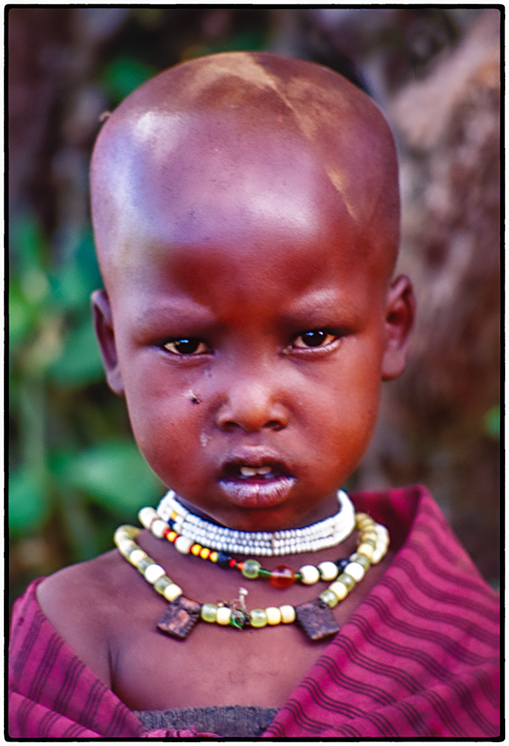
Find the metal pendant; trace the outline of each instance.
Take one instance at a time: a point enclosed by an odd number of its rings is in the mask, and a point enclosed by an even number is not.
[[[185,639],[198,621],[200,617],[200,604],[181,595],[169,604],[164,614],[157,624],[158,629],[166,634],[179,639]]]
[[[317,641],[336,634],[340,629],[330,608],[325,602],[318,599],[295,607],[297,621],[312,641]]]

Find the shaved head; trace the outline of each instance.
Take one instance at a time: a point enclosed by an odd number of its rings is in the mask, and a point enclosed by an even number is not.
[[[315,64],[265,53],[226,53],[189,61],[162,72],[132,93],[106,121],[95,145],[91,171],[93,224],[100,266],[107,288],[115,276],[132,269],[141,258],[136,248],[136,235],[157,239],[164,221],[164,233],[175,245],[208,237],[211,213],[214,218],[214,230],[240,238],[254,215],[304,234],[311,222],[321,219],[314,206],[325,202],[359,229],[356,251],[381,258],[388,281],[392,272],[397,251],[399,224],[399,201],[396,155],[392,135],[381,113],[368,97],[340,75]],[[144,262],[150,258],[150,241],[144,241]]]

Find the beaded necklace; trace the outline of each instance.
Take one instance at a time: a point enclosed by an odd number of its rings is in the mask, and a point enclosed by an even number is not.
[[[177,534],[199,545],[204,545],[212,550],[233,553],[239,553],[257,556],[281,556],[329,548],[340,543],[350,535],[355,525],[355,514],[354,507],[345,491],[339,490],[337,494],[339,509],[335,515],[306,527],[269,532],[251,532],[239,531],[212,523],[188,511],[179,501],[174,491],[170,490],[161,500],[157,509],[158,517],[168,523]]]
[[[167,538],[181,554],[190,554],[215,563],[220,567],[238,569],[246,579],[266,579],[276,588],[287,588],[297,581],[308,586],[320,581],[330,581],[335,579],[339,573],[350,561],[346,558],[340,558],[334,562],[328,561],[322,562],[316,567],[310,564],[304,565],[296,572],[286,564],[281,564],[271,570],[264,569],[257,560],[251,558],[241,561],[222,551],[216,551],[207,546],[194,542],[176,531],[177,519],[176,513],[172,512],[168,521],[163,520],[152,506],[141,509],[138,515],[141,524],[148,529],[158,538]],[[342,492],[339,498],[342,509],[348,514],[343,523],[344,527],[343,533],[337,536],[337,543],[342,542],[353,531],[355,524],[355,515],[353,506],[346,493]],[[357,552],[364,553],[373,561],[372,555],[377,537],[376,527],[371,531],[363,531]],[[350,528],[350,514],[352,519]],[[249,542],[250,547],[254,542]],[[182,521],[178,524],[182,527]]]
[[[240,629],[248,627],[255,628],[298,622],[311,640],[320,640],[336,633],[339,629],[332,612],[333,608],[344,599],[356,584],[361,581],[370,565],[379,562],[386,553],[389,543],[388,533],[385,527],[375,523],[367,514],[359,513],[355,519],[355,524],[360,533],[358,550],[349,556],[347,564],[334,582],[314,600],[294,607],[289,604],[247,611],[244,598],[248,591],[240,588],[239,599],[229,602],[209,603],[201,604],[184,596],[181,588],[165,574],[165,570],[144,552],[134,540],[141,530],[131,526],[120,526],[115,533],[115,543],[124,558],[131,563],[169,604],[157,626],[160,631],[183,640],[199,620]],[[366,540],[367,533],[376,535],[375,546]]]

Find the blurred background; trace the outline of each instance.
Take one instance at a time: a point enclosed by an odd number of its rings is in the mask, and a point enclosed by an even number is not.
[[[191,57],[227,50],[268,50],[320,62],[346,75],[375,99],[393,127],[400,155],[403,209],[400,269],[413,277],[418,298],[418,320],[407,371],[401,379],[385,386],[379,425],[369,452],[348,485],[350,489],[422,483],[429,487],[485,578],[496,588],[499,576],[500,480],[500,10],[456,8],[277,9],[202,7],[140,8],[130,7],[11,7],[7,15],[8,99],[10,411],[9,420],[9,548],[11,600],[20,594],[31,579],[111,548],[113,531],[120,523],[135,521],[139,507],[155,503],[164,490],[140,456],[132,440],[123,402],[107,390],[92,328],[89,295],[101,282],[94,255],[88,205],[88,164],[102,113],[113,109],[131,90],[160,70]]]

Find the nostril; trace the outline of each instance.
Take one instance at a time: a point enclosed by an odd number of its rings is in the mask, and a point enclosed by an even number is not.
[[[264,427],[267,429],[279,430],[283,428],[283,424],[279,421],[275,420],[272,420],[267,423]]]

